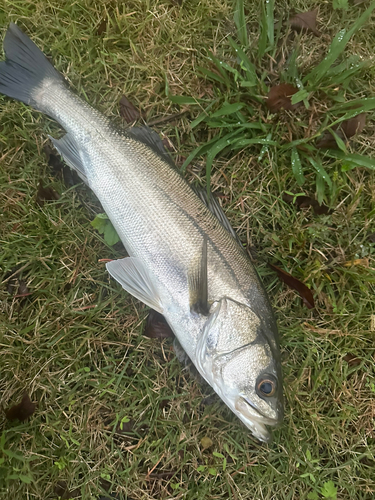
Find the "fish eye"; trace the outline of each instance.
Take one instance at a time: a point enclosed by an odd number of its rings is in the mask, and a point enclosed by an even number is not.
[[[268,375],[264,377],[257,381],[257,385],[256,386],[257,392],[260,397],[271,397],[275,394],[277,386],[277,385],[276,381],[273,376]]]

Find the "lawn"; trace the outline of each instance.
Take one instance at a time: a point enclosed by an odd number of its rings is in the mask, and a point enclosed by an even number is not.
[[[177,165],[190,181],[207,187],[216,195],[264,281],[278,319],[282,351],[286,412],[284,421],[269,445],[258,443],[195,372],[177,362],[170,339],[147,338],[143,332],[148,309],[126,293],[107,275],[103,260],[126,256],[122,243],[112,244],[90,224],[102,209],[93,194],[63,170],[56,157],[46,157],[47,133],[59,138],[62,132],[51,119],[0,95],[0,405],[7,410],[28,394],[36,405],[34,414],[21,422],[0,414],[0,498],[10,500],[75,498],[133,500],[160,499],[369,500],[375,497],[375,110],[374,19],[367,1],[315,1],[245,2],[244,17],[234,2],[210,0],[138,0],[123,3],[94,0],[32,2],[5,0],[0,11],[1,39],[10,21],[19,24],[63,73],[77,93],[121,127],[128,126],[120,113],[119,99],[126,96],[160,135],[168,141]],[[310,288],[316,306],[308,308],[296,291],[280,280],[269,264],[276,265]],[[287,109],[270,108],[266,93],[281,82],[296,85],[297,97],[279,96]],[[297,33],[288,22],[295,14],[317,10],[317,27]],[[353,134],[342,133],[344,123],[355,117]],[[331,149],[318,146],[325,133]]]

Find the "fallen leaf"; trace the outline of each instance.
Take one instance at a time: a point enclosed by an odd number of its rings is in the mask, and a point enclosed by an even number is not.
[[[163,471],[156,473],[150,473],[146,478],[147,480],[154,479],[170,479],[177,474],[177,470],[174,471]]]
[[[269,110],[274,113],[283,109],[286,110],[293,110],[300,106],[301,102],[293,105],[291,101],[291,96],[298,92],[298,88],[297,88],[292,85],[287,83],[283,83],[272,87],[270,89],[267,97],[266,104]]]
[[[20,403],[11,407],[5,411],[6,418],[11,421],[18,420],[22,422],[26,420],[35,412],[36,404],[31,402],[29,395],[25,393]]]
[[[297,14],[289,20],[292,29],[299,32],[304,31],[314,33],[317,37],[321,36],[321,34],[316,28],[316,24],[317,10],[306,12]]]
[[[55,201],[59,199],[60,195],[51,187],[45,187],[43,186],[43,182],[44,181],[40,180],[38,186],[36,197],[36,202],[39,206],[43,206],[45,201]]]
[[[97,28],[97,33],[99,36],[106,32],[108,21],[107,17],[106,19],[105,17],[99,24]]]
[[[126,96],[122,96],[119,102],[120,110],[120,114],[128,124],[133,123],[138,120],[141,116],[140,110],[136,108],[133,103],[128,100]]]
[[[291,288],[297,291],[300,295],[304,303],[309,309],[313,309],[315,307],[314,302],[313,296],[311,291],[306,285],[296,278],[282,269],[274,265],[269,263],[268,265],[275,271],[276,271],[280,279],[285,283]]]
[[[133,430],[134,424],[134,420],[130,419],[131,420],[120,422],[118,423],[116,427],[116,433],[119,434],[124,434],[131,433]]]
[[[361,359],[352,354],[348,353],[343,358],[348,364],[350,367],[357,366],[361,364]]]
[[[351,118],[351,119],[344,121],[341,125],[341,129],[344,133],[347,138],[349,138],[361,132],[363,129],[365,125],[366,121],[366,113],[361,113],[356,116]]]
[[[203,450],[210,448],[213,444],[213,442],[210,438],[206,436],[207,437],[203,437],[200,442]]]
[[[162,143],[164,147],[167,151],[174,152],[175,150],[175,149],[172,143],[167,136],[162,139]]]
[[[18,279],[19,284],[17,292],[15,296],[13,297],[18,298],[27,297],[27,296],[31,295],[31,293],[28,288],[25,281]]]
[[[329,131],[325,131],[324,133],[316,143],[316,147],[320,149],[339,149],[339,147],[335,138],[331,132]],[[341,139],[345,142],[345,137],[344,133],[340,130],[335,130],[335,132],[339,137]]]
[[[315,214],[318,215],[331,215],[334,211],[327,206],[323,204],[320,205],[316,199],[306,196],[298,196],[295,200],[294,205],[301,209],[312,207]],[[282,197],[283,201],[287,202],[292,204],[295,197],[292,194],[284,193]]]
[[[332,129],[337,134],[339,138],[345,142],[348,139],[361,132],[365,126],[366,118],[366,113],[360,113],[360,114],[348,120],[342,122],[339,128]],[[322,149],[340,149],[336,141],[334,136],[328,129],[323,135],[317,142],[316,147]]]
[[[145,328],[143,334],[147,337],[160,339],[171,338],[175,337],[170,327],[166,321],[163,315],[154,310],[150,310],[149,314],[147,318]]]

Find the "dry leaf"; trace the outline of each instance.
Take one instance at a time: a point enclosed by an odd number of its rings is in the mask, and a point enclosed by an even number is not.
[[[286,110],[294,110],[302,103],[298,103],[293,105],[291,101],[291,96],[298,92],[298,89],[292,85],[287,83],[282,84],[271,87],[267,97],[266,104],[270,111],[274,113],[283,109]]]
[[[304,31],[314,33],[317,37],[321,36],[321,34],[316,28],[316,24],[317,10],[306,12],[297,14],[289,20],[292,29],[299,32]]]
[[[107,17],[106,19],[105,17],[100,23],[97,29],[97,35],[101,35],[105,32],[106,32],[108,21]]]
[[[38,186],[36,198],[36,202],[39,206],[43,206],[45,201],[55,201],[59,199],[60,195],[51,187],[45,187],[43,186],[43,182],[44,181],[40,180]]]
[[[168,338],[173,338],[174,334],[166,321],[163,315],[154,310],[150,310],[149,314],[147,318],[145,328],[143,334],[148,337],[151,338],[163,339]]]
[[[343,358],[348,364],[350,367],[357,366],[361,364],[361,359],[352,354],[348,353]]]
[[[128,124],[133,123],[138,120],[141,116],[140,110],[136,108],[133,103],[128,100],[126,96],[122,96],[119,102],[120,110],[120,114]]]
[[[303,283],[296,278],[282,269],[272,264],[268,264],[272,269],[277,272],[279,278],[291,288],[297,291],[300,295],[305,305],[310,309],[315,308],[313,296],[311,290]]]
[[[366,113],[361,113],[356,116],[348,120],[342,122],[339,128],[335,128],[334,131],[338,136],[342,140],[345,142],[348,139],[361,132],[365,126],[366,118]],[[339,149],[335,138],[332,133],[328,129],[318,141],[315,147],[322,149]]]
[[[351,118],[351,119],[344,121],[341,125],[341,129],[344,133],[347,138],[349,138],[355,135],[360,133],[363,129],[365,125],[366,119],[366,113],[361,113],[356,116]]]
[[[11,407],[5,411],[6,418],[11,421],[15,420],[24,421],[28,419],[35,411],[36,403],[32,403],[28,394],[25,393],[20,403]]]
[[[316,147],[320,149],[339,149],[338,145],[333,135],[330,131],[326,131],[316,143]],[[345,141],[345,137],[343,132],[339,130],[336,130],[335,133],[344,141]]]
[[[334,211],[322,203],[321,206],[316,199],[306,196],[298,196],[295,200],[294,205],[301,209],[312,207],[316,215],[331,215]],[[283,193],[282,200],[288,203],[293,203],[294,196],[287,193]]]

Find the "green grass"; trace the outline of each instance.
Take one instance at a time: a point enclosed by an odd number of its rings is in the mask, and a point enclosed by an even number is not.
[[[212,192],[222,192],[225,211],[241,238],[256,253],[255,264],[267,287],[280,324],[286,406],[286,419],[269,446],[258,444],[218,398],[210,398],[211,390],[176,361],[170,341],[149,340],[141,334],[147,309],[109,280],[101,259],[122,257],[121,243],[110,248],[89,223],[101,209],[94,197],[82,186],[68,187],[51,175],[42,150],[48,133],[59,134],[54,122],[16,102],[1,97],[0,118],[0,262],[3,284],[0,290],[0,390],[3,409],[18,402],[26,390],[39,406],[29,421],[13,424],[0,415],[0,499],[51,499],[75,497],[86,500],[117,493],[119,499],[239,499],[295,500],[335,497],[342,500],[374,498],[375,492],[375,400],[374,347],[375,245],[370,237],[375,231],[375,171],[364,167],[342,170],[342,160],[329,158],[315,148],[314,134],[342,116],[332,97],[335,92],[347,100],[374,98],[374,47],[373,16],[351,37],[335,64],[356,56],[372,63],[357,72],[336,92],[323,78],[309,84],[310,108],[271,116],[264,105],[267,88],[291,77],[284,63],[298,39],[297,68],[302,79],[322,62],[333,37],[343,28],[350,30],[368,5],[350,5],[347,11],[333,9],[331,2],[319,3],[318,28],[324,33],[321,39],[310,34],[292,35],[284,24],[287,12],[312,10],[317,4],[305,1],[277,2],[273,25],[260,2],[246,4],[247,42],[240,13],[234,22],[232,3],[209,0],[182,3],[136,1],[124,4],[82,0],[71,5],[64,1],[6,1],[0,12],[0,27],[16,20],[48,54],[80,94],[121,126],[117,103],[123,92],[144,110],[148,121],[186,110],[180,118],[163,124],[157,129],[174,143],[179,167],[196,148],[216,138],[219,130],[203,120],[191,129],[191,124],[211,102],[213,114],[226,102],[252,105],[253,114],[242,108],[253,128],[251,139],[273,137],[259,160],[264,143],[223,151],[208,164]],[[335,212],[321,217],[283,202],[284,191],[317,195],[317,172],[303,154],[304,183],[300,186],[291,166],[290,144],[310,125],[313,159],[321,161],[332,182],[322,195]],[[228,85],[212,81],[198,69],[213,70],[210,53],[236,70],[237,64],[228,36],[238,45],[249,45],[245,52],[257,70],[254,87],[242,88],[238,94],[229,69]],[[266,264],[271,260],[306,283],[314,291],[316,310],[305,309],[296,293],[286,288]],[[365,130],[353,139],[350,152],[374,160],[374,112],[369,110]],[[208,158],[204,155],[185,168],[187,178],[205,184]],[[60,193],[60,200],[38,205],[35,197],[40,179]],[[18,284],[10,275],[16,272],[32,294],[24,298],[16,297]],[[205,100],[198,105],[172,103],[170,95]],[[210,437],[213,446],[204,450],[201,439]],[[98,30],[104,18],[108,20],[105,30]],[[226,121],[231,114],[210,118]],[[245,98],[254,94],[259,100]]]

